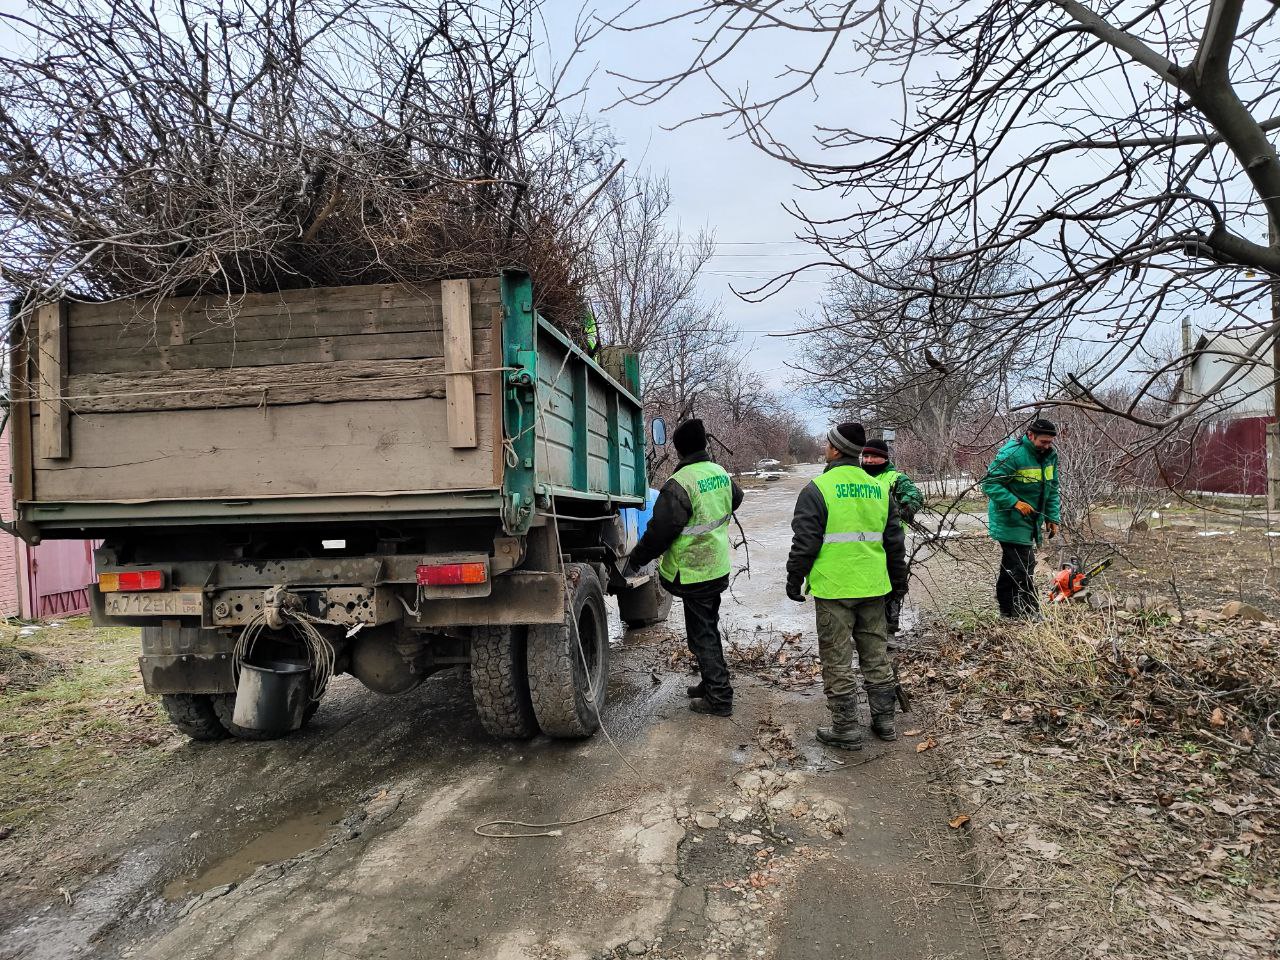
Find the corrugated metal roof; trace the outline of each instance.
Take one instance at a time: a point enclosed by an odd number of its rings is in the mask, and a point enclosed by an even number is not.
[[[1199,338],[1195,347],[1197,354],[1191,365],[1189,391],[1192,396],[1201,397],[1211,392],[1223,377],[1229,378],[1226,384],[1216,395],[1213,404],[1218,416],[1230,417],[1265,416],[1273,413],[1272,371],[1269,345],[1263,348],[1262,353],[1242,366],[1240,360],[1249,356],[1261,336],[1259,331],[1227,330],[1206,333]]]

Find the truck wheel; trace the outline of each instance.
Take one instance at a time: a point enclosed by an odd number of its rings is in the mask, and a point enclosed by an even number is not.
[[[483,728],[492,736],[513,739],[528,739],[539,731],[529,690],[528,670],[526,661],[527,627],[475,627],[471,635],[470,672],[474,704]]]
[[[162,705],[170,720],[177,729],[193,740],[205,742],[220,740],[228,736],[228,732],[220,722],[213,706],[213,695],[205,694],[163,694],[161,698]]]
[[[607,693],[609,649],[603,589],[594,571],[586,564],[571,564],[566,567],[567,615],[564,624],[531,626],[528,631],[527,658],[530,691],[534,712],[542,731],[554,737],[575,738],[591,736],[598,728]]]
[[[619,591],[617,595],[621,617],[626,626],[632,630],[665,622],[672,606],[672,595],[661,587],[656,574],[642,587]]]
[[[213,708],[221,725],[227,733],[239,739],[262,741],[277,739],[297,731],[265,731],[243,727],[233,723],[236,693],[213,694]],[[319,701],[311,700],[306,707],[299,729],[305,728],[318,709]]]

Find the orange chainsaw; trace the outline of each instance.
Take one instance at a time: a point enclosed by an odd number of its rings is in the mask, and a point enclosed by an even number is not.
[[[1082,571],[1080,559],[1073,556],[1068,563],[1064,563],[1054,578],[1049,594],[1049,602],[1054,603],[1066,601],[1082,591],[1096,577],[1108,568],[1115,559],[1114,555],[1101,561],[1088,570]]]

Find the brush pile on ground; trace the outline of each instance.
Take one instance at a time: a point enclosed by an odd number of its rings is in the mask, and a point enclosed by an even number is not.
[[[978,832],[982,874],[974,879],[995,897],[1008,941],[1024,955],[1078,957],[1258,957],[1280,932],[1280,626],[1239,620],[1196,622],[1165,616],[1119,617],[1083,608],[1056,609],[1039,624],[943,623],[928,630],[929,645],[910,654],[903,675],[938,711],[930,733],[953,755],[952,769],[967,816],[952,825]]]
[[[544,311],[566,324],[580,317],[588,253],[587,211],[613,160],[605,137],[590,121],[571,115],[553,79],[538,75],[541,51],[532,36],[538,0],[503,0],[487,6],[437,0],[423,4],[305,0],[299,2],[96,0],[31,0],[24,13],[2,17],[20,39],[0,52],[0,235],[5,251],[1,285],[32,300],[66,296],[89,299],[235,294],[314,286],[424,281],[467,275],[492,276],[513,265],[532,272]]]

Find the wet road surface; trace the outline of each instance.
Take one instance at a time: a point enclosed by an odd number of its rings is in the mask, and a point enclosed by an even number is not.
[[[908,738],[853,754],[821,749],[811,733],[825,712],[820,690],[790,691],[741,675],[733,720],[691,715],[685,705],[686,672],[669,669],[683,643],[678,603],[666,627],[628,633],[614,653],[606,735],[583,741],[499,742],[486,737],[475,718],[465,672],[446,671],[401,698],[379,698],[346,676],[336,681],[310,727],[285,741],[196,745],[175,739],[164,761],[131,778],[91,785],[75,798],[27,867],[9,868],[0,898],[0,957],[249,958],[549,958],[646,956],[672,958],[991,957],[981,901],[934,881],[963,881],[970,873],[963,840],[946,826],[953,812],[942,764]],[[787,601],[781,575],[795,496],[815,467],[749,493],[741,514],[750,545],[751,574],[737,577],[723,612],[730,637],[767,630],[811,633],[812,605]],[[550,833],[523,839],[489,839],[476,831]],[[916,716],[900,719],[900,730],[924,725]],[[499,819],[549,826],[483,825]]]

